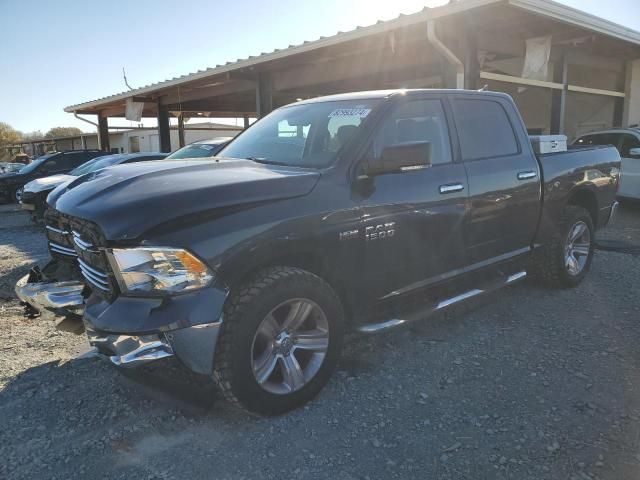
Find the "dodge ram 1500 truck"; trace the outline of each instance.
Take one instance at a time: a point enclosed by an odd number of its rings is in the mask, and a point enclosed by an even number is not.
[[[113,364],[127,368],[174,355],[195,372],[212,376],[228,399],[251,411],[266,414],[285,412],[310,400],[321,390],[337,363],[345,331],[371,333],[394,328],[532,275],[556,287],[576,287],[585,277],[593,259],[595,230],[605,226],[615,213],[620,161],[616,148],[590,147],[537,156],[513,100],[503,93],[441,90],[401,90],[345,94],[303,101],[277,109],[241,134],[214,159],[146,162],[109,168],[79,178],[51,193],[45,218],[52,263],[22,279],[15,288],[21,300],[38,309],[81,314],[90,343]]]

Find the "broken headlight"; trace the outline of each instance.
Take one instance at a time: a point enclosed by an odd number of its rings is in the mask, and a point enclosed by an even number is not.
[[[140,248],[112,249],[110,253],[111,261],[122,292],[138,294],[159,294],[188,292],[207,286],[213,278],[213,274],[203,262],[187,251],[182,249],[155,247],[138,247]]]

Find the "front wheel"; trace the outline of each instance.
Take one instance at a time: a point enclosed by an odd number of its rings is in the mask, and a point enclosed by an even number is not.
[[[214,366],[214,378],[228,400],[247,410],[261,414],[280,414],[296,408],[313,399],[330,378],[340,354],[343,334],[343,314],[339,299],[331,287],[316,275],[294,267],[273,267],[260,272],[231,295],[224,313],[223,329],[216,351]]]
[[[21,201],[23,196],[23,187],[18,187],[14,192],[14,201],[19,204],[20,204]]]
[[[595,231],[592,218],[587,210],[578,206],[569,205],[564,209],[557,230],[550,243],[534,255],[532,269],[534,274],[551,286],[563,288],[575,287],[582,281],[589,272],[594,252],[594,235]]]

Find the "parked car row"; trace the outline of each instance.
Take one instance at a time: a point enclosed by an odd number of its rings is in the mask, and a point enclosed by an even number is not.
[[[79,176],[112,164],[125,163],[136,161],[162,159],[168,156],[173,159],[186,158],[201,158],[214,156],[230,141],[231,137],[218,137],[212,139],[196,142],[181,148],[169,155],[158,152],[143,152],[135,154],[120,154],[112,155],[100,150],[78,150],[48,153],[36,159],[31,163],[26,165],[19,163],[8,163],[0,164],[0,200],[7,202],[15,202],[22,203],[25,209],[34,212],[34,216],[42,216],[46,195],[61,183],[71,180],[69,176]],[[103,163],[92,162],[93,167],[87,164],[88,160],[109,156]],[[24,194],[26,190],[28,198],[25,202]]]
[[[20,202],[22,195],[23,186],[28,182],[35,179],[56,174],[66,173],[93,158],[100,156],[105,155],[105,152],[100,150],[72,150],[74,151],[57,152],[46,154],[33,161],[16,172],[0,175],[0,197],[7,201],[13,201]]]
[[[52,261],[42,270],[34,269],[16,284],[17,295],[30,307],[78,319],[95,349],[117,367],[134,367],[174,355],[193,371],[213,378],[227,398],[250,411],[266,414],[284,413],[309,401],[325,386],[338,360],[345,331],[372,333],[393,329],[530,276],[559,288],[575,287],[588,275],[594,252],[595,231],[606,226],[615,214],[621,155],[612,147],[559,148],[553,153],[536,155],[514,101],[506,94],[457,90],[402,90],[346,94],[303,101],[281,108],[264,117],[222,149],[215,159],[187,158],[178,152],[162,161],[129,163],[81,176],[49,193],[45,222]],[[201,144],[184,149],[189,158],[207,149]],[[538,138],[537,143],[556,149],[555,141]]]
[[[141,161],[145,161],[158,160],[166,158],[168,154],[156,152],[145,152],[143,153],[121,154],[105,155],[96,157],[65,174],[63,173],[33,180],[24,185],[20,200],[23,209],[30,211],[34,220],[38,220],[43,217],[46,204],[46,198],[51,191],[63,184],[68,183],[78,177],[110,166]]]

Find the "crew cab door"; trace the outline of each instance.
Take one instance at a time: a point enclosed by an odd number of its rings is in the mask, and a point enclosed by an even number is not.
[[[456,95],[451,101],[462,158],[468,176],[470,212],[466,222],[464,235],[472,264],[478,266],[509,258],[525,252],[530,248],[536,232],[541,206],[541,174],[537,160],[533,154],[524,126],[513,104],[505,98]]]
[[[391,145],[408,142],[427,141],[431,143],[431,166],[425,168],[409,169],[395,173],[380,174],[367,179],[368,185],[359,187],[362,218],[364,261],[362,269],[362,284],[368,298],[373,301],[383,298],[390,298],[437,281],[468,263],[462,233],[467,204],[467,179],[463,164],[455,161],[450,139],[451,125],[443,102],[435,96],[403,98],[387,112],[376,132],[367,156],[369,163],[380,161],[382,150]]]

